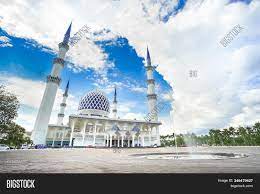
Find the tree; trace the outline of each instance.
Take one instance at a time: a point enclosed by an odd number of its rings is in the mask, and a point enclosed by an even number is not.
[[[247,145],[248,142],[247,141],[246,135],[247,137],[246,129],[244,127],[240,126],[238,129],[239,136],[240,136],[242,141],[242,145]]]
[[[253,129],[254,137],[255,141],[254,139],[256,145],[260,145],[260,122],[256,122],[258,123],[255,123],[253,127],[252,126]]]
[[[27,137],[25,137],[25,129],[12,121],[16,118],[18,114],[17,114],[19,106],[19,102],[16,96],[6,91],[4,86],[0,85],[0,143],[6,144],[10,146],[16,147],[16,148],[21,146],[22,144],[27,143],[32,143],[30,139]]]
[[[4,133],[2,134],[2,138],[0,139],[0,143],[6,144],[13,147],[18,148],[23,144],[28,144],[32,143],[30,139],[27,137],[25,137],[25,129],[19,125],[13,122],[9,123],[11,124],[2,125],[4,129]]]
[[[19,107],[19,102],[16,96],[10,93],[5,90],[4,86],[0,85],[0,125],[8,124],[9,123],[17,116],[17,112]],[[0,134],[1,132],[1,125],[0,127]]]
[[[260,145],[260,122],[256,122],[253,126],[249,127],[243,127],[241,126],[237,128],[231,127],[223,129],[210,129],[208,135],[204,135],[198,136],[197,135],[193,133],[181,134],[177,135],[175,134],[163,136],[161,136],[161,141],[163,146],[171,146],[175,145],[175,142],[174,135],[176,135],[176,141],[178,146],[182,146],[203,145],[217,145],[215,146],[222,145],[230,145],[239,146],[243,145],[247,146]]]
[[[236,133],[236,129],[233,127],[229,127],[230,136],[231,136],[232,145],[236,145],[235,139]]]
[[[185,143],[183,134],[178,135],[176,136],[176,140],[177,146],[185,146]]]
[[[222,133],[223,139],[222,144],[226,145],[230,145],[231,143],[231,131],[230,133],[229,129],[225,129],[227,128],[223,129]]]

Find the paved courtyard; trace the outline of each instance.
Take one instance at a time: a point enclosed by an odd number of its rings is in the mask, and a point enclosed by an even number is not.
[[[152,160],[138,156],[136,154],[159,153],[168,153],[175,152],[175,148],[153,148],[111,149],[91,148],[55,149],[33,150],[22,150],[0,151],[0,172],[3,173],[82,173],[260,173],[260,147],[207,147],[185,148],[178,148],[178,152],[192,152],[227,153],[246,154],[246,157],[235,159],[211,160],[212,159],[196,160],[170,160],[160,159]]]

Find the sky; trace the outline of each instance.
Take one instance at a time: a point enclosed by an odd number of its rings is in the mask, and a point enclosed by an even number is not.
[[[160,133],[164,134],[194,132],[198,134],[206,134],[209,129],[243,125],[251,125],[260,120],[260,21],[260,0],[98,0],[94,1],[86,0],[59,0],[55,1],[47,0],[36,1],[30,0],[0,0],[0,84],[5,85],[8,90],[18,96],[21,105],[16,122],[31,132],[44,91],[46,77],[51,71],[53,58],[57,55],[58,45],[62,40],[65,32],[72,20],[72,36],[80,30],[86,24],[90,29],[77,44],[70,48],[66,56],[66,63],[61,75],[62,81],[57,93],[50,122],[55,124],[66,82],[70,80],[69,96],[65,113],[65,123],[69,115],[77,113],[78,104],[81,98],[88,92],[94,89],[103,90],[111,103],[113,98],[113,89],[116,84],[118,91],[118,116],[122,118],[139,119],[143,120],[148,112],[146,94],[146,81],[145,68],[146,48],[149,47],[152,62],[157,68],[154,74],[156,83],[156,91],[159,101],[165,103],[165,109],[159,111],[159,119],[162,123]],[[220,42],[237,24],[243,28],[225,48]],[[196,72],[196,76],[191,76],[191,72]]]

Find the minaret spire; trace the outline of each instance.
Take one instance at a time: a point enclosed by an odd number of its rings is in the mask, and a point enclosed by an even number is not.
[[[60,105],[60,111],[58,115],[57,124],[58,125],[63,125],[63,119],[65,115],[64,112],[65,114],[66,101],[68,96],[69,84],[69,80],[68,80],[65,90],[64,94],[63,95],[63,99],[61,104]]]
[[[147,62],[147,66],[151,66],[151,60],[149,50],[147,45],[147,57],[146,58]]]
[[[116,118],[117,116],[117,96],[116,85],[114,88],[114,95],[113,108],[112,113],[113,111],[113,117]]]
[[[72,22],[71,22],[64,36],[63,43],[68,44],[70,37],[71,30]]]
[[[68,93],[70,80],[68,80],[65,91],[63,95],[64,96],[68,96]]]
[[[117,96],[116,85],[114,88],[114,102],[117,103]]]
[[[63,42],[59,43],[59,50],[58,55],[53,61],[53,65],[51,73],[47,77],[47,81],[46,86],[38,112],[31,137],[35,145],[40,144],[46,145],[46,139],[48,127],[49,122],[54,103],[57,91],[61,81],[60,74],[65,64],[64,58],[69,48],[68,42],[69,42],[70,35],[72,23],[71,23],[64,36]]]

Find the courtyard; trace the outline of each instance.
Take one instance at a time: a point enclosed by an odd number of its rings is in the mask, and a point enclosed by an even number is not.
[[[178,159],[174,160],[164,159],[151,159],[143,156],[151,154],[158,154],[175,153],[176,151],[175,147],[153,148],[80,148],[48,149],[33,150],[20,150],[0,151],[0,173],[260,173],[260,147],[248,147],[182,147],[177,150],[178,153],[221,153],[230,154],[232,153],[244,155],[240,158],[235,158],[219,159],[215,160],[211,159],[196,159],[182,160]]]

